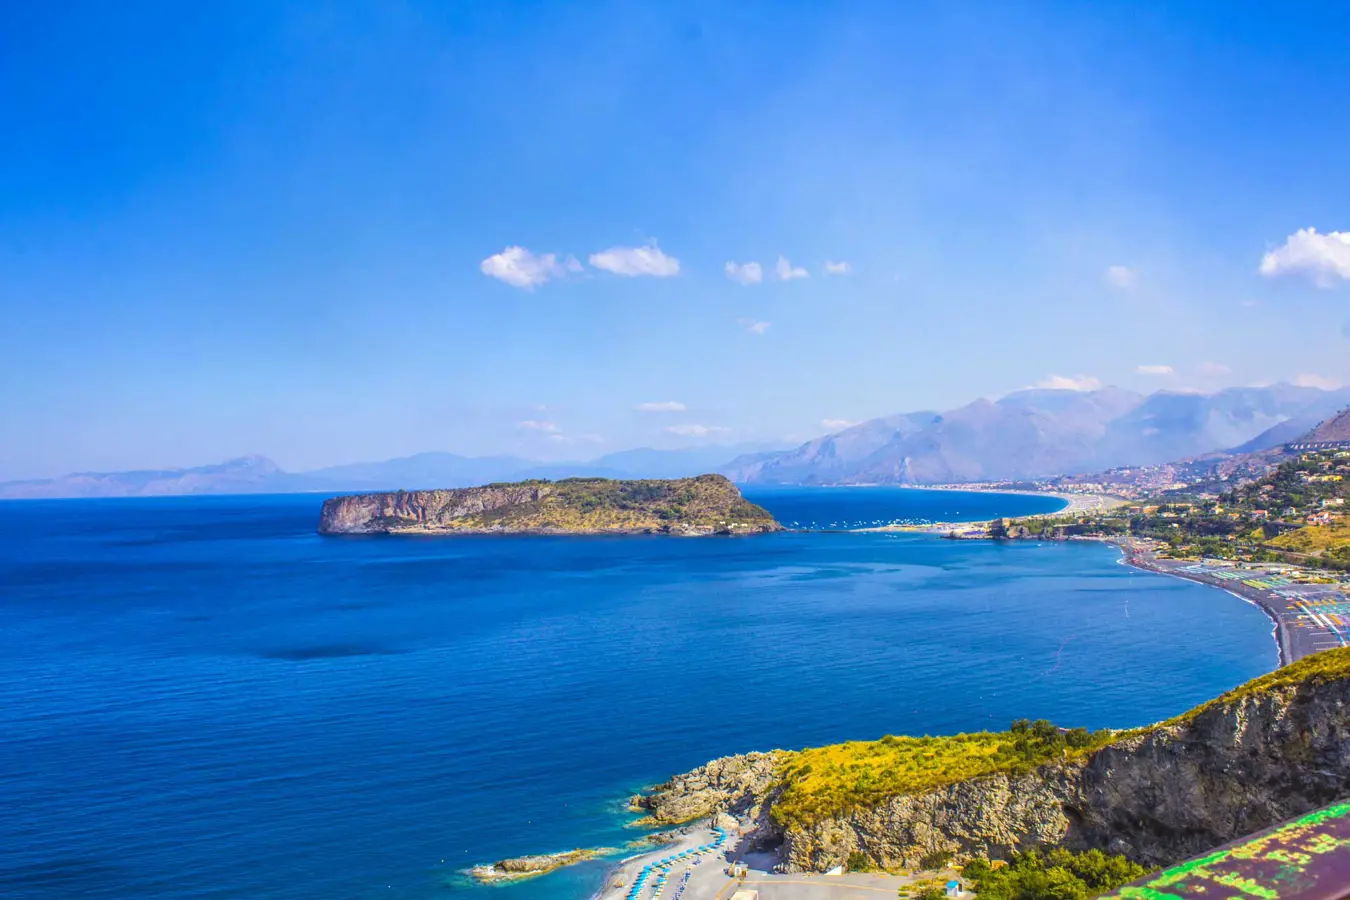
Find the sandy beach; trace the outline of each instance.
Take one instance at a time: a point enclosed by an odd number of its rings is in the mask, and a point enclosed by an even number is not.
[[[742,852],[739,828],[729,827],[725,845],[702,856],[693,865],[681,860],[670,867],[667,881],[659,892],[654,890],[654,880],[650,878],[635,900],[689,900],[728,900],[739,890],[756,892],[756,900],[879,900],[878,895],[887,895],[893,900],[899,887],[919,881],[937,879],[943,882],[954,876],[953,872],[900,875],[885,873],[849,873],[845,874],[781,873],[773,871],[776,861],[772,854]],[[633,884],[645,867],[714,840],[717,835],[706,825],[700,825],[690,834],[669,845],[625,859],[607,877],[605,885],[592,900],[626,900]],[[733,869],[733,865],[745,866],[743,870]]]

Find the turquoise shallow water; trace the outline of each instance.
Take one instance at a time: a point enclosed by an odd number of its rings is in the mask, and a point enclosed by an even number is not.
[[[520,853],[626,841],[620,801],[629,790],[724,753],[883,735],[1000,727],[1023,715],[1097,727],[1134,725],[1166,717],[1276,665],[1269,623],[1259,611],[1216,589],[1123,568],[1112,548],[1091,544],[1001,545],[882,534],[788,534],[741,539],[321,538],[313,533],[319,497],[0,503],[0,895],[9,898],[470,898],[495,889],[511,900],[583,900],[601,881],[601,863],[507,888],[472,888],[457,873],[469,864]],[[977,502],[969,496],[875,488],[756,493],[779,516],[801,521],[954,518]],[[1009,515],[1033,511],[1032,498],[983,498]]]

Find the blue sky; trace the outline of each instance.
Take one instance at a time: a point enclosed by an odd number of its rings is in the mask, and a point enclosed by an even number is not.
[[[631,446],[804,440],[848,422],[905,410],[948,407],[1040,383],[1198,389],[1283,380],[1350,382],[1350,112],[1350,5],[1310,2],[1286,11],[1255,3],[698,3],[133,3],[4,3],[0,19],[0,478],[40,477],[78,470],[197,464],[260,451],[290,470],[432,450],[580,459]]]

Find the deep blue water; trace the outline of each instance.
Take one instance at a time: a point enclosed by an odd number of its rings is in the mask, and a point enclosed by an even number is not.
[[[497,889],[505,900],[585,900],[604,874],[598,862],[509,888],[472,888],[458,871],[506,855],[626,842],[621,802],[628,791],[721,754],[883,735],[1001,727],[1023,715],[1097,727],[1155,722],[1276,665],[1269,623],[1259,611],[1213,588],[1126,569],[1112,548],[1089,544],[1005,545],[880,534],[793,534],[740,538],[321,538],[314,534],[319,497],[284,497],[0,503],[0,896],[7,898],[449,898],[471,899]],[[988,502],[1007,515],[1029,512],[1045,500],[878,489],[809,490],[752,494],[786,520],[949,519]]]

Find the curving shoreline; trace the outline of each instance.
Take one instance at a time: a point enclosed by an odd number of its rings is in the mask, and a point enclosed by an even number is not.
[[[1273,624],[1273,634],[1278,656],[1278,666],[1285,666],[1324,648],[1316,647],[1307,632],[1292,629],[1293,621],[1302,613],[1292,606],[1288,600],[1275,592],[1204,575],[1184,569],[1191,561],[1160,560],[1149,547],[1136,539],[1128,538],[1076,538],[1080,540],[1096,540],[1114,546],[1122,552],[1121,563],[1136,569],[1173,577],[1217,588],[1261,610]]]

